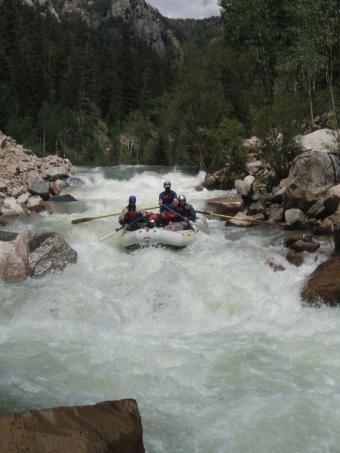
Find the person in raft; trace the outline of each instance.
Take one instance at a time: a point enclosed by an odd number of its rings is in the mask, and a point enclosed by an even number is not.
[[[131,231],[141,228],[144,224],[147,218],[146,214],[143,212],[138,210],[136,206],[136,196],[132,195],[129,198],[128,205],[123,209],[121,214],[119,218],[119,223],[127,229]]]
[[[178,204],[174,209],[177,215],[177,219],[175,219],[179,222],[182,222],[184,227],[186,228],[190,228],[191,226],[189,222],[195,222],[196,220],[196,212],[192,205],[191,205],[186,202],[186,198],[185,195],[179,195],[178,198]]]
[[[171,182],[169,181],[165,181],[163,185],[164,189],[164,191],[160,193],[159,197],[160,213],[165,212],[170,212],[172,211],[166,209],[166,205],[167,206],[172,209],[174,209],[177,205],[178,204],[177,195],[172,189],[171,191]]]

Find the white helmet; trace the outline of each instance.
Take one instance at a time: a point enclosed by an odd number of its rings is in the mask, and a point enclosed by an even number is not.
[[[185,195],[179,195],[178,197],[178,201],[182,201],[186,202],[186,198]]]

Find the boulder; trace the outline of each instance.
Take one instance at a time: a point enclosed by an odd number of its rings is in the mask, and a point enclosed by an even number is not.
[[[307,281],[302,292],[302,298],[305,303],[315,306],[319,306],[323,304],[334,306],[340,305],[340,257],[330,259],[318,266],[316,270],[312,274]]]
[[[252,186],[253,182],[254,184],[255,178],[255,177],[251,175],[247,175],[244,179],[244,182],[250,186]]]
[[[306,252],[312,253],[316,252],[320,246],[320,244],[316,242],[309,242],[301,240],[299,240],[293,243],[291,247],[294,251],[299,252],[308,251]]]
[[[45,209],[45,205],[43,199],[39,196],[34,196],[29,198],[27,204],[27,208],[36,212],[37,212],[41,211]]]
[[[204,186],[200,184],[196,186],[195,189],[196,191],[200,192],[204,190]]]
[[[254,176],[258,173],[259,170],[263,167],[264,163],[263,161],[259,160],[254,160],[256,161],[251,161],[246,163],[246,170],[249,175]]]
[[[337,185],[332,187],[326,192],[326,193],[324,201],[324,204],[329,215],[330,214],[334,214],[336,211],[339,205],[340,201],[340,184]]]
[[[56,179],[58,180],[52,181],[50,183],[50,191],[51,191],[53,195],[59,195],[64,187],[66,187],[66,183],[62,180],[60,179]]]
[[[52,198],[51,198],[50,202],[61,203],[66,203],[78,201],[78,200],[71,195],[69,194],[65,194],[63,195],[58,195]]]
[[[286,192],[287,184],[288,178],[281,180],[279,186],[274,188],[270,196],[270,200],[274,203],[281,203],[283,200]]]
[[[251,203],[249,207],[249,210],[252,215],[264,214],[266,211],[265,205],[264,204],[262,200],[258,200],[258,201]]]
[[[300,147],[302,151],[317,151],[327,153],[330,151],[335,151],[337,144],[337,137],[336,132],[326,128],[317,130],[308,134],[295,137],[296,144]]]
[[[7,198],[3,201],[3,206],[1,209],[2,214],[5,216],[18,216],[25,215],[25,212],[21,205],[20,205],[15,198],[11,197]]]
[[[237,179],[235,182],[235,188],[238,194],[239,195],[245,198],[248,196],[251,190],[251,186],[248,184],[243,180]]]
[[[17,202],[22,205],[22,204],[26,204],[30,196],[30,193],[26,192],[24,193],[17,198]]]
[[[266,213],[269,221],[276,223],[278,223],[282,221],[284,213],[284,209],[281,205],[277,204],[271,204],[268,209],[267,207]]]
[[[26,280],[28,273],[29,251],[29,236],[28,232],[22,232],[13,240],[0,242],[0,277],[4,279],[7,282],[15,283]]]
[[[28,183],[28,190],[31,194],[35,195],[39,195],[43,200],[48,200],[50,197],[50,189],[49,182],[40,180],[33,180]]]
[[[71,248],[60,234],[56,233],[51,234],[47,233],[50,235],[46,238],[43,237],[41,241],[37,239],[38,247],[31,252],[29,258],[29,272],[32,277],[42,277],[49,273],[58,273],[63,271],[66,266],[72,263],[75,263],[77,259],[77,252]]]
[[[0,417],[0,452],[17,453],[23,452],[32,453],[138,453],[144,453],[143,438],[143,433],[140,414],[135,400],[127,399],[127,400],[103,402],[95,405],[67,407],[58,407],[48,410],[32,411]]]
[[[287,210],[292,207],[301,209],[305,213],[316,203],[324,200],[327,190],[331,187],[340,183],[340,155],[336,154],[318,151],[308,151],[297,156],[294,160],[288,176],[287,185],[284,197],[284,204]]]
[[[286,224],[291,227],[294,226],[298,226],[304,224],[306,220],[306,217],[303,212],[299,209],[290,209],[286,211],[285,211],[284,215]]]
[[[292,248],[293,244],[298,241],[311,242],[313,239],[313,237],[311,233],[309,232],[305,232],[307,233],[294,234],[289,236],[284,239],[284,246],[288,248]]]
[[[244,210],[244,201],[241,196],[237,195],[237,196],[226,197],[214,198],[206,201],[208,205],[212,210],[213,212],[218,213],[229,215],[233,215],[240,211]]]
[[[304,263],[305,257],[303,253],[294,251],[293,250],[289,250],[286,254],[286,258],[288,262],[296,266],[297,267],[299,267]]]
[[[49,167],[45,172],[44,176],[48,179],[52,181],[52,180],[56,180],[66,178],[68,178],[69,175],[66,169],[62,166],[57,166],[59,167]]]

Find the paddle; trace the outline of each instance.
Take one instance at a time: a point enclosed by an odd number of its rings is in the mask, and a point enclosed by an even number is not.
[[[73,224],[78,224],[92,221],[97,219],[110,217],[120,215],[121,213],[120,211],[119,213],[115,213],[111,214],[97,216],[93,217],[89,217],[74,219],[70,222]],[[141,209],[145,211],[146,211],[158,208],[160,206],[154,206],[156,207],[152,207]]]
[[[114,233],[119,231],[125,228],[124,224],[123,226],[116,228],[115,231],[114,231],[107,235],[103,237],[99,238],[99,241],[101,241],[113,235]],[[145,216],[142,216],[136,219],[128,225],[132,225],[136,223],[137,223],[142,220],[145,219]],[[148,208],[151,209],[155,209],[153,208]]]
[[[282,224],[277,224],[272,222],[249,218],[242,218],[220,214],[216,214],[211,212],[203,211],[195,211],[198,213],[209,216],[213,216],[226,219],[229,220],[237,220],[245,222],[254,223],[261,225],[264,225],[276,227],[282,227],[286,225]]]

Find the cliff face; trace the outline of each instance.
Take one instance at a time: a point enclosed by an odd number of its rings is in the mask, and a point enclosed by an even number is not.
[[[104,25],[113,18],[120,18],[125,22],[130,25],[135,35],[160,55],[164,54],[169,47],[180,53],[180,46],[178,41],[174,34],[165,24],[161,15],[158,10],[150,6],[143,0],[24,0],[27,5],[32,6],[38,6],[49,10],[49,12],[60,20],[67,14],[78,14],[90,26],[94,28]]]

